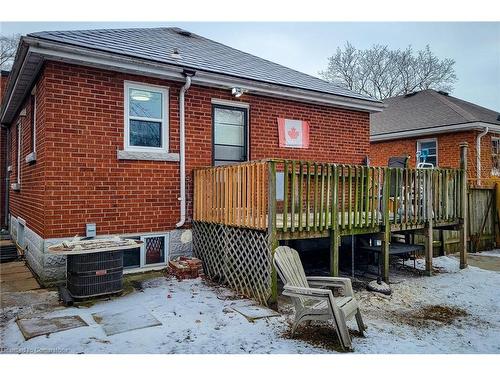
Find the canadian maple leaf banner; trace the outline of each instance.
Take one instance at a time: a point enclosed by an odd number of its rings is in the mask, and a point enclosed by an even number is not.
[[[308,122],[300,120],[295,120],[280,118],[278,118],[279,145],[280,147],[301,148],[309,148],[309,126]]]

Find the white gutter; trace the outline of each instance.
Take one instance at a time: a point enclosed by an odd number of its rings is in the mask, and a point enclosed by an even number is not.
[[[180,195],[179,199],[180,203],[180,221],[176,225],[176,227],[181,227],[184,225],[186,218],[186,206],[185,167],[185,94],[191,85],[191,76],[186,74],[185,81],[185,85],[181,88],[179,98],[180,129]]]
[[[484,131],[478,134],[476,140],[476,164],[477,180],[477,184],[481,186],[481,141],[482,137],[486,135],[489,131],[489,127],[487,125],[484,129]]]

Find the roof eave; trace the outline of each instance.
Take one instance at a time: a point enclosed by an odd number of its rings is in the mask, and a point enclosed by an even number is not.
[[[28,36],[23,38],[23,45],[26,50],[23,56],[16,59],[6,95],[8,99],[2,107],[0,118],[2,123],[10,123],[17,112],[24,96],[29,89],[24,86],[31,86],[44,60],[54,60],[130,73],[180,81],[184,80],[183,71],[188,66],[173,65],[106,52],[41,39],[34,37]],[[250,93],[299,101],[344,108],[373,113],[382,111],[386,106],[383,102],[365,100],[273,84],[198,70],[192,81],[195,84],[213,87],[231,88],[236,86],[244,88]],[[25,65],[31,67],[33,71],[22,71]],[[22,87],[18,87],[20,81],[24,82]],[[18,99],[12,101],[13,97]]]
[[[8,81],[5,93],[3,97],[4,99],[1,104],[0,111],[0,123],[4,125],[4,117],[6,108],[10,106],[12,101],[12,93],[17,83],[17,78],[22,70],[26,60],[26,56],[28,51],[28,46],[25,42],[23,37],[20,41],[13,65],[12,66],[10,73],[8,76]]]
[[[420,129],[415,129],[381,134],[371,135],[370,138],[370,142],[375,142],[395,140],[405,138],[410,138],[430,136],[429,135],[476,130],[482,130],[487,126],[491,132],[500,133],[500,125],[478,121],[474,122],[446,125],[435,127],[431,127]]]

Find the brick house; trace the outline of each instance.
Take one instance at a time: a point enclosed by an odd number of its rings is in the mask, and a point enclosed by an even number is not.
[[[4,88],[1,112],[2,133],[1,148],[3,154],[2,173],[7,173],[10,181],[8,194],[3,193],[2,200],[8,207],[7,222],[14,239],[25,251],[27,261],[43,282],[50,283],[64,278],[64,259],[47,253],[47,246],[73,236],[86,236],[86,224],[96,224],[97,236],[118,235],[144,239],[143,249],[125,254],[125,266],[131,269],[163,267],[170,257],[191,252],[192,170],[198,167],[273,157],[296,158],[343,163],[361,164],[369,152],[369,115],[383,109],[382,103],[312,77],[177,28],[44,32],[30,34],[22,38],[11,73]],[[278,118],[306,121],[309,125],[309,146],[305,148],[279,147]]]
[[[468,142],[469,146],[468,167],[468,177],[474,182],[480,184],[482,179],[487,179],[500,176],[500,114],[494,111],[454,97],[445,92],[432,90],[426,90],[392,98],[383,101],[387,106],[383,112],[371,114],[370,157],[372,165],[387,166],[389,157],[406,155],[410,156],[409,162],[411,167],[415,167],[417,160],[417,153],[427,149],[426,162],[441,167],[458,168],[460,163],[459,146],[461,142]],[[424,157],[419,155],[421,162]]]

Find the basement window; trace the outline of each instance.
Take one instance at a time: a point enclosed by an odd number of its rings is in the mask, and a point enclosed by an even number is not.
[[[492,149],[491,153],[492,157],[492,165],[491,174],[494,176],[500,176],[500,137],[492,137]]]
[[[139,268],[165,266],[168,260],[168,234],[163,234],[159,235],[150,235],[131,237],[126,238],[139,239],[144,242],[139,249],[124,250],[124,268],[129,269],[137,269]]]
[[[125,132],[125,151],[151,152],[168,152],[168,89],[158,86],[146,85],[129,82],[125,82],[124,86]]]

